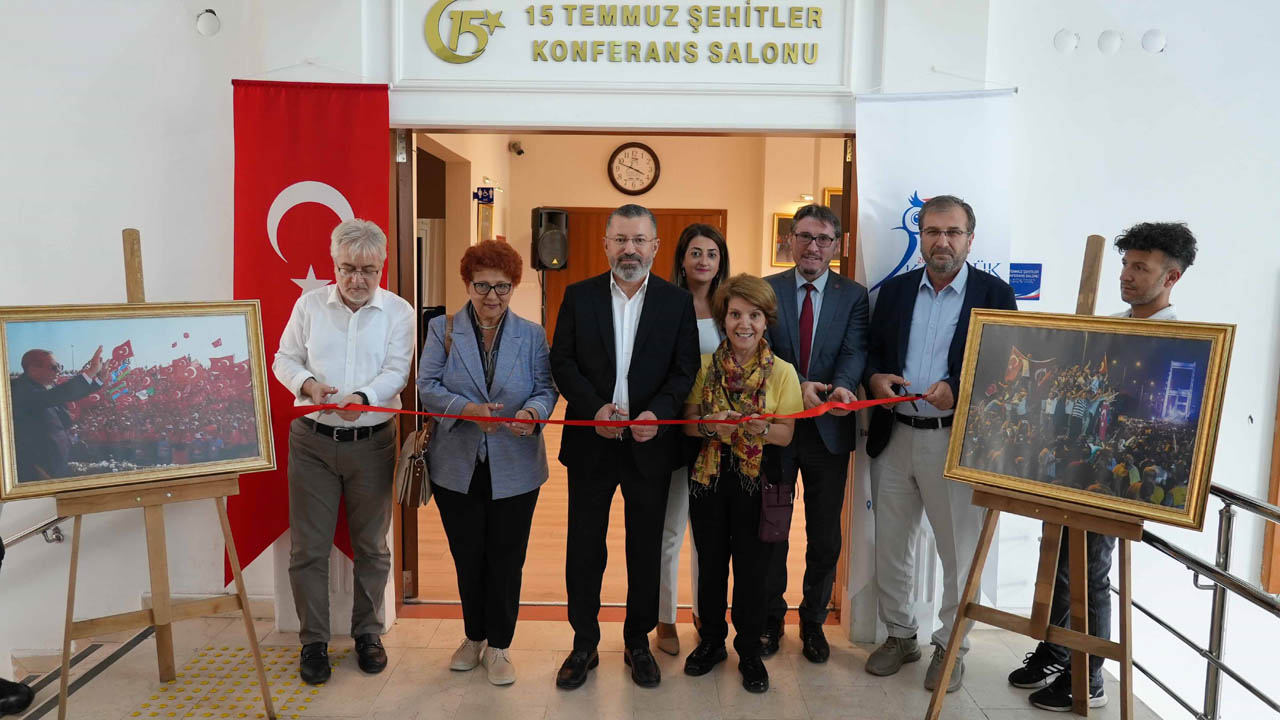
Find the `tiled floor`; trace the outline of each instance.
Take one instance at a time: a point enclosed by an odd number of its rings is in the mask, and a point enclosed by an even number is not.
[[[335,640],[331,647],[337,665],[332,681],[317,689],[300,687],[291,666],[296,660],[296,635],[268,632],[269,622],[261,623],[264,647],[272,668],[272,693],[284,719],[376,718],[380,720],[478,719],[625,718],[664,720],[776,719],[889,720],[924,717],[930,695],[921,686],[929,655],[890,678],[877,678],[863,672],[863,663],[872,648],[843,641],[836,626],[827,626],[833,654],[827,665],[812,665],[802,657],[794,626],[789,627],[780,653],[767,661],[772,689],[761,696],[743,691],[733,657],[707,676],[692,679],[681,672],[683,659],[657,653],[664,681],[657,689],[639,689],[630,680],[622,660],[621,623],[604,623],[600,665],[582,689],[562,692],[553,685],[554,673],[571,646],[571,631],[566,622],[521,621],[511,653],[519,678],[513,686],[500,688],[489,685],[482,669],[463,673],[448,670],[449,657],[462,638],[461,620],[400,620],[384,639],[390,663],[384,674],[366,677],[356,667],[349,639]],[[140,718],[261,718],[256,690],[220,690],[218,674],[208,670],[246,645],[240,621],[206,619],[175,624],[177,664],[190,672],[168,688],[157,682],[153,640],[143,642],[72,696],[69,717],[109,720]],[[975,630],[963,690],[948,696],[943,717],[964,720],[1006,720],[1061,717],[1030,708],[1024,691],[1011,688],[1004,679],[1033,642],[998,630]],[[227,681],[245,683],[246,664],[235,660],[227,664]],[[694,646],[694,628],[681,624],[681,641],[686,652]],[[1118,704],[1114,701],[1090,717],[1119,718]],[[233,709],[217,693],[239,695]],[[1145,720],[1157,717],[1141,705],[1136,717]],[[37,705],[50,697],[55,686],[41,691]],[[1112,681],[1106,690],[1114,699],[1119,689]],[[296,697],[298,689],[305,690],[305,701]],[[120,643],[125,635],[105,639]]]

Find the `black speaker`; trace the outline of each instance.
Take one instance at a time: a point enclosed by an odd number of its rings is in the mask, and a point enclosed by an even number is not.
[[[531,263],[534,270],[560,270],[566,268],[568,247],[568,214],[562,210],[547,208],[534,208],[531,213],[532,241]]]

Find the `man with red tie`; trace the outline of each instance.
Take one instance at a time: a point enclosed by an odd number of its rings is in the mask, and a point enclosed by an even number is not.
[[[806,410],[828,400],[851,402],[865,368],[868,319],[868,293],[863,285],[830,271],[830,262],[838,253],[842,240],[840,220],[829,207],[813,204],[801,208],[795,213],[791,242],[795,268],[766,278],[779,299],[778,323],[768,329],[768,339],[776,356],[794,365],[799,375]],[[784,477],[795,483],[798,474],[803,477],[806,527],[806,567],[803,579],[803,598],[799,610],[803,655],[813,663],[823,663],[829,658],[829,647],[822,629],[828,611],[842,538],[840,523],[849,460],[856,441],[856,415],[835,410],[818,418],[797,420],[792,444],[783,452]],[[787,608],[783,595],[787,584],[788,542],[782,541],[773,555],[766,584],[769,615],[762,641],[765,657],[777,651],[783,631],[783,621]]]

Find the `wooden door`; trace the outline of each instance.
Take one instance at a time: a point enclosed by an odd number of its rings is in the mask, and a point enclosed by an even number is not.
[[[607,221],[614,208],[581,208],[565,207],[560,209],[568,213],[568,255],[564,269],[543,272],[545,324],[548,341],[553,340],[556,320],[566,287],[571,284],[605,272],[609,267],[603,243]],[[689,224],[700,223],[709,224],[727,235],[727,211],[710,209],[651,209],[657,222],[660,242],[652,269],[653,273],[665,279],[671,279],[676,246],[681,233]]]

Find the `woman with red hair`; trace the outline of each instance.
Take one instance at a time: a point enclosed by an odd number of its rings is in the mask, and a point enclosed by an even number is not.
[[[441,419],[429,445],[428,464],[432,486],[456,568],[466,636],[452,658],[451,669],[463,671],[484,663],[491,683],[504,686],[515,681],[515,671],[508,654],[517,619],[522,573],[538,491],[549,475],[541,425],[517,422]],[[466,250],[460,268],[469,302],[454,315],[432,319],[422,352],[417,385],[423,408],[430,412],[485,418],[543,419],[550,416],[558,397],[551,375],[545,332],[541,326],[518,316],[507,307],[522,274],[523,260],[506,242],[484,241]]]

